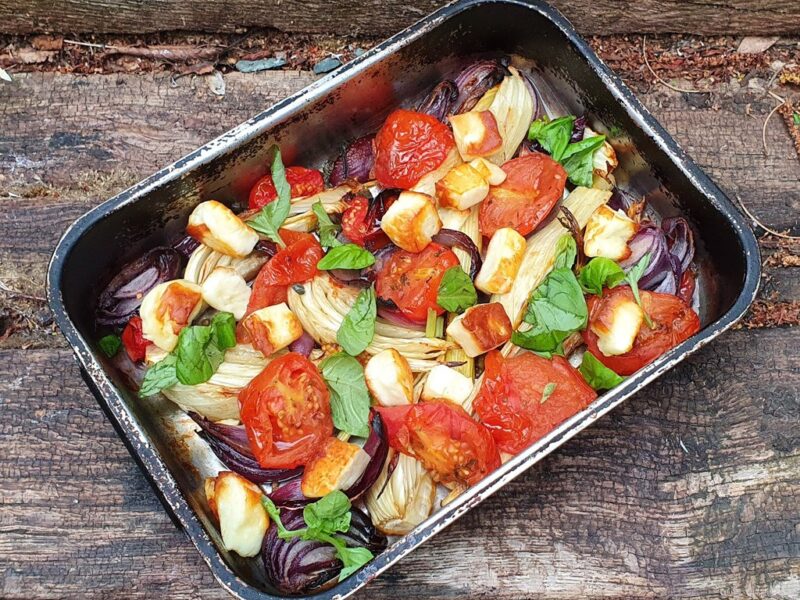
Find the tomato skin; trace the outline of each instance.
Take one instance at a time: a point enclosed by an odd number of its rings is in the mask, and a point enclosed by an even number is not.
[[[551,432],[558,425],[585,408],[598,396],[564,357],[556,356],[549,360],[528,351],[510,358],[503,358],[499,351],[492,351],[486,356],[483,384],[474,402],[475,412],[482,423],[490,430],[498,448],[505,452],[516,454]],[[542,403],[545,386],[554,382],[555,387],[549,397]]]
[[[437,482],[475,484],[500,465],[500,457],[491,434],[487,428],[470,417],[462,407],[442,401],[432,401],[401,407],[377,407],[387,427],[391,447],[418,459]],[[401,415],[403,421],[398,425]]]
[[[316,194],[324,191],[324,182],[322,174],[319,170],[296,166],[285,168],[286,178],[290,186],[292,198]],[[277,198],[277,192],[271,175],[266,175],[258,180],[251,190],[249,197],[249,209],[259,209]]]
[[[341,221],[342,231],[347,238],[354,243],[363,246],[365,238],[373,229],[373,224],[368,222],[369,204],[369,200],[365,197],[356,195],[352,198],[343,213]]]
[[[436,243],[430,243],[421,253],[413,253],[397,249],[386,261],[377,276],[376,291],[380,298],[394,302],[403,316],[417,323],[426,322],[428,310],[432,308],[439,316],[445,312],[437,303],[438,288],[445,271],[450,268],[459,264],[458,258],[451,250]]]
[[[126,325],[121,335],[121,340],[130,359],[135,362],[140,362],[145,358],[148,341],[144,339],[142,331],[142,319],[138,316],[133,316]]]
[[[605,356],[599,349],[597,343],[598,336],[588,328],[583,332],[583,337],[589,351],[606,366],[621,375],[630,375],[654,360],[670,349],[689,338],[700,330],[700,319],[687,303],[676,296],[646,291],[640,291],[643,308],[654,323],[653,330],[643,323],[630,351],[624,354],[615,356]],[[633,300],[633,293],[628,286],[621,286],[608,290],[603,290],[603,297],[592,296],[587,299],[590,325],[602,312],[605,304],[613,302],[616,297],[623,296]]]
[[[239,393],[240,417],[245,427],[252,452],[263,468],[293,468],[304,465],[315,456],[324,440],[333,434],[333,427],[328,390],[319,372],[312,362],[300,354],[290,352],[274,360]]]
[[[535,152],[511,160],[502,165],[502,169],[507,175],[506,180],[498,186],[492,186],[486,199],[481,203],[479,211],[479,229],[484,236],[491,237],[499,228],[512,227],[524,236],[530,234],[550,213],[563,195],[567,177],[565,169],[550,157],[542,153]]]
[[[430,115],[402,109],[398,109],[389,115],[375,138],[376,154],[374,170],[377,181],[385,188],[411,189],[421,177],[435,170],[443,163],[449,152],[455,148],[455,142],[450,128]]]
[[[696,285],[696,275],[691,269],[687,269],[683,274],[679,283],[679,288],[677,296],[683,300],[687,305],[691,306]]]

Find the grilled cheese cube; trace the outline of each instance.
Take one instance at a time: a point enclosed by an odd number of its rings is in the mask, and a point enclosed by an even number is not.
[[[237,321],[242,319],[245,315],[251,294],[251,290],[244,279],[235,269],[228,267],[216,267],[202,283],[202,293],[204,301],[217,310],[232,313]]]
[[[445,365],[438,365],[429,371],[422,391],[421,400],[426,401],[441,399],[463,406],[473,391],[473,383],[472,379]]]
[[[468,162],[473,159],[492,155],[502,148],[503,141],[494,114],[488,111],[472,111],[456,115],[450,115],[449,120],[452,127],[456,146],[463,159]]]
[[[620,294],[594,318],[589,329],[598,336],[597,344],[600,351],[607,356],[615,356],[627,353],[631,350],[644,321],[643,311],[633,299]]]
[[[501,303],[479,304],[468,309],[461,315],[452,321],[445,332],[456,341],[468,356],[473,358],[501,345],[511,339],[512,325]]]
[[[200,286],[187,280],[172,280],[156,286],[147,293],[143,299],[140,308],[140,316],[142,320],[142,333],[144,338],[150,341],[163,350],[170,352],[175,348],[181,329],[190,324],[203,308],[202,295],[202,290]]]
[[[600,205],[588,219],[584,234],[584,253],[591,257],[603,257],[618,261],[628,258],[632,252],[627,243],[635,234],[639,228],[638,224],[631,219],[621,210],[614,210],[605,205]]]
[[[192,212],[188,221],[186,232],[200,242],[225,255],[236,257],[245,257],[251,253],[259,239],[258,234],[246,224],[226,206],[216,201],[211,200],[200,203]]]
[[[367,363],[364,372],[366,382],[370,392],[380,406],[392,406],[405,405],[413,403],[413,376],[407,360],[396,350],[392,348],[380,352],[371,357]]]
[[[618,165],[618,160],[614,149],[608,141],[604,141],[603,145],[595,151],[592,158],[593,166],[593,173],[597,176],[607,181],[611,178],[611,174]],[[587,126],[584,131],[583,139],[585,139],[599,135]]]
[[[304,496],[311,498],[322,497],[335,490],[346,490],[356,483],[363,474],[370,460],[370,456],[360,447],[354,444],[344,442],[335,437],[330,437],[325,441],[320,453],[306,465],[301,482],[301,490]]]
[[[467,163],[480,173],[488,183],[492,186],[500,185],[506,179],[507,175],[503,169],[497,165],[483,158],[477,158]]]
[[[398,247],[410,252],[420,252],[430,243],[432,238],[441,229],[442,224],[436,208],[430,196],[417,192],[405,191],[400,193],[397,199],[388,209],[381,220],[381,228]]]
[[[468,164],[464,163],[450,170],[444,178],[436,183],[436,195],[439,206],[459,210],[466,210],[479,203],[488,195],[489,185],[485,178],[475,169]]]
[[[496,231],[490,240],[482,267],[475,279],[475,286],[488,294],[502,294],[507,292],[512,288],[514,280],[519,270],[526,248],[526,239],[512,228],[501,228]]]
[[[249,335],[252,345],[266,357],[284,348],[301,337],[303,333],[302,324],[285,303],[275,305],[256,310],[241,321],[243,327]]]
[[[223,543],[226,549],[245,557],[256,556],[261,550],[263,539],[269,525],[269,518],[261,503],[262,491],[259,487],[234,472],[223,471],[214,478],[205,479],[205,491],[210,509],[219,522]]]

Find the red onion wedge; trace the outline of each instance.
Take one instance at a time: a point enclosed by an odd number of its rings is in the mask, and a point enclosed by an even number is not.
[[[300,354],[306,357],[308,357],[315,346],[315,340],[310,334],[304,331],[301,337],[296,340],[289,345],[289,350]]]
[[[427,97],[418,105],[417,112],[424,113],[434,117],[439,121],[446,122],[447,116],[452,113],[452,108],[459,96],[459,91],[455,83],[449,80],[444,80],[434,87]]]
[[[694,257],[695,251],[694,238],[690,227],[687,221],[682,217],[673,217],[662,220],[661,227],[665,234],[670,254],[674,256],[679,262],[681,273],[688,269]]]
[[[497,60],[480,60],[464,68],[454,80],[455,85],[458,91],[458,96],[452,107],[452,113],[458,114],[470,111],[489,89],[499,84],[508,73],[506,65]]]
[[[393,305],[379,305],[377,311],[378,316],[388,322],[401,327],[418,330],[425,330],[425,323],[419,323],[410,319],[402,314],[399,309]],[[386,301],[378,300],[382,303]]]
[[[193,236],[186,235],[171,246],[184,257],[188,259],[195,250],[201,245]]]
[[[479,250],[471,238],[464,233],[460,231],[449,229],[442,229],[431,239],[437,243],[449,247],[456,246],[468,253],[471,260],[470,271],[469,276],[474,280],[482,265],[482,261]]]
[[[331,186],[338,186],[348,180],[354,180],[360,183],[364,183],[370,179],[370,172],[374,164],[374,158],[373,144],[374,135],[369,135],[357,139],[349,144],[334,162],[330,173],[329,182]]]

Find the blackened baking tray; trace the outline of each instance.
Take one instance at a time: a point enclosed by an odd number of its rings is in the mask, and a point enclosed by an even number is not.
[[[48,273],[49,301],[57,322],[74,351],[85,379],[177,525],[185,531],[222,585],[238,598],[259,599],[282,597],[264,582],[259,559],[244,559],[225,551],[203,495],[202,479],[220,466],[202,443],[198,443],[183,413],[162,397],[140,401],[98,350],[92,323],[93,301],[119,265],[149,248],[174,238],[185,225],[189,212],[200,200],[212,198],[230,203],[242,203],[252,182],[265,171],[266,150],[274,141],[280,144],[287,164],[320,165],[338,152],[345,141],[374,130],[389,111],[404,101],[416,97],[478,55],[508,55],[520,66],[532,67],[572,114],[588,113],[592,125],[607,133],[619,156],[618,184],[634,193],[645,194],[662,215],[684,214],[698,238],[699,298],[703,330],[658,359],[481,481],[389,548],[357,574],[313,598],[342,598],[351,594],[594,421],[735,323],[754,299],[760,274],[759,253],[754,235],[728,199],[667,134],[616,75],[603,64],[562,15],[542,2],[511,0],[467,0],[443,8],[353,61],[85,214],[67,230],[54,253]]]

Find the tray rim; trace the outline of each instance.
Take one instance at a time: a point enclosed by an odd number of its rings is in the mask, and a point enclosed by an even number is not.
[[[692,184],[732,226],[743,247],[745,255],[745,277],[738,298],[725,313],[694,336],[663,355],[611,391],[602,395],[585,410],[563,423],[553,431],[468,490],[413,531],[399,540],[355,575],[325,591],[305,597],[323,600],[346,598],[526,470],[552,451],[652,381],[728,329],[740,319],[755,298],[760,280],[760,254],[755,236],[742,215],[727,197],[694,162],[647,110],[618,76],[605,65],[558,10],[540,0],[459,0],[439,9],[350,62],[225,133],[87,212],[68,227],[58,243],[49,264],[46,281],[48,301],[56,322],[70,345],[88,386],[173,520],[187,535],[205,561],[217,581],[235,597],[247,600],[266,600],[287,598],[260,591],[237,576],[225,562],[156,449],[152,447],[119,393],[67,312],[60,288],[62,271],[74,244],[100,220],[134,202],[152,190],[220,156],[230,147],[262,134],[306,102],[326,95],[330,89],[460,13],[481,5],[518,6],[534,11],[554,24],[580,54],[634,121],[684,174]]]

